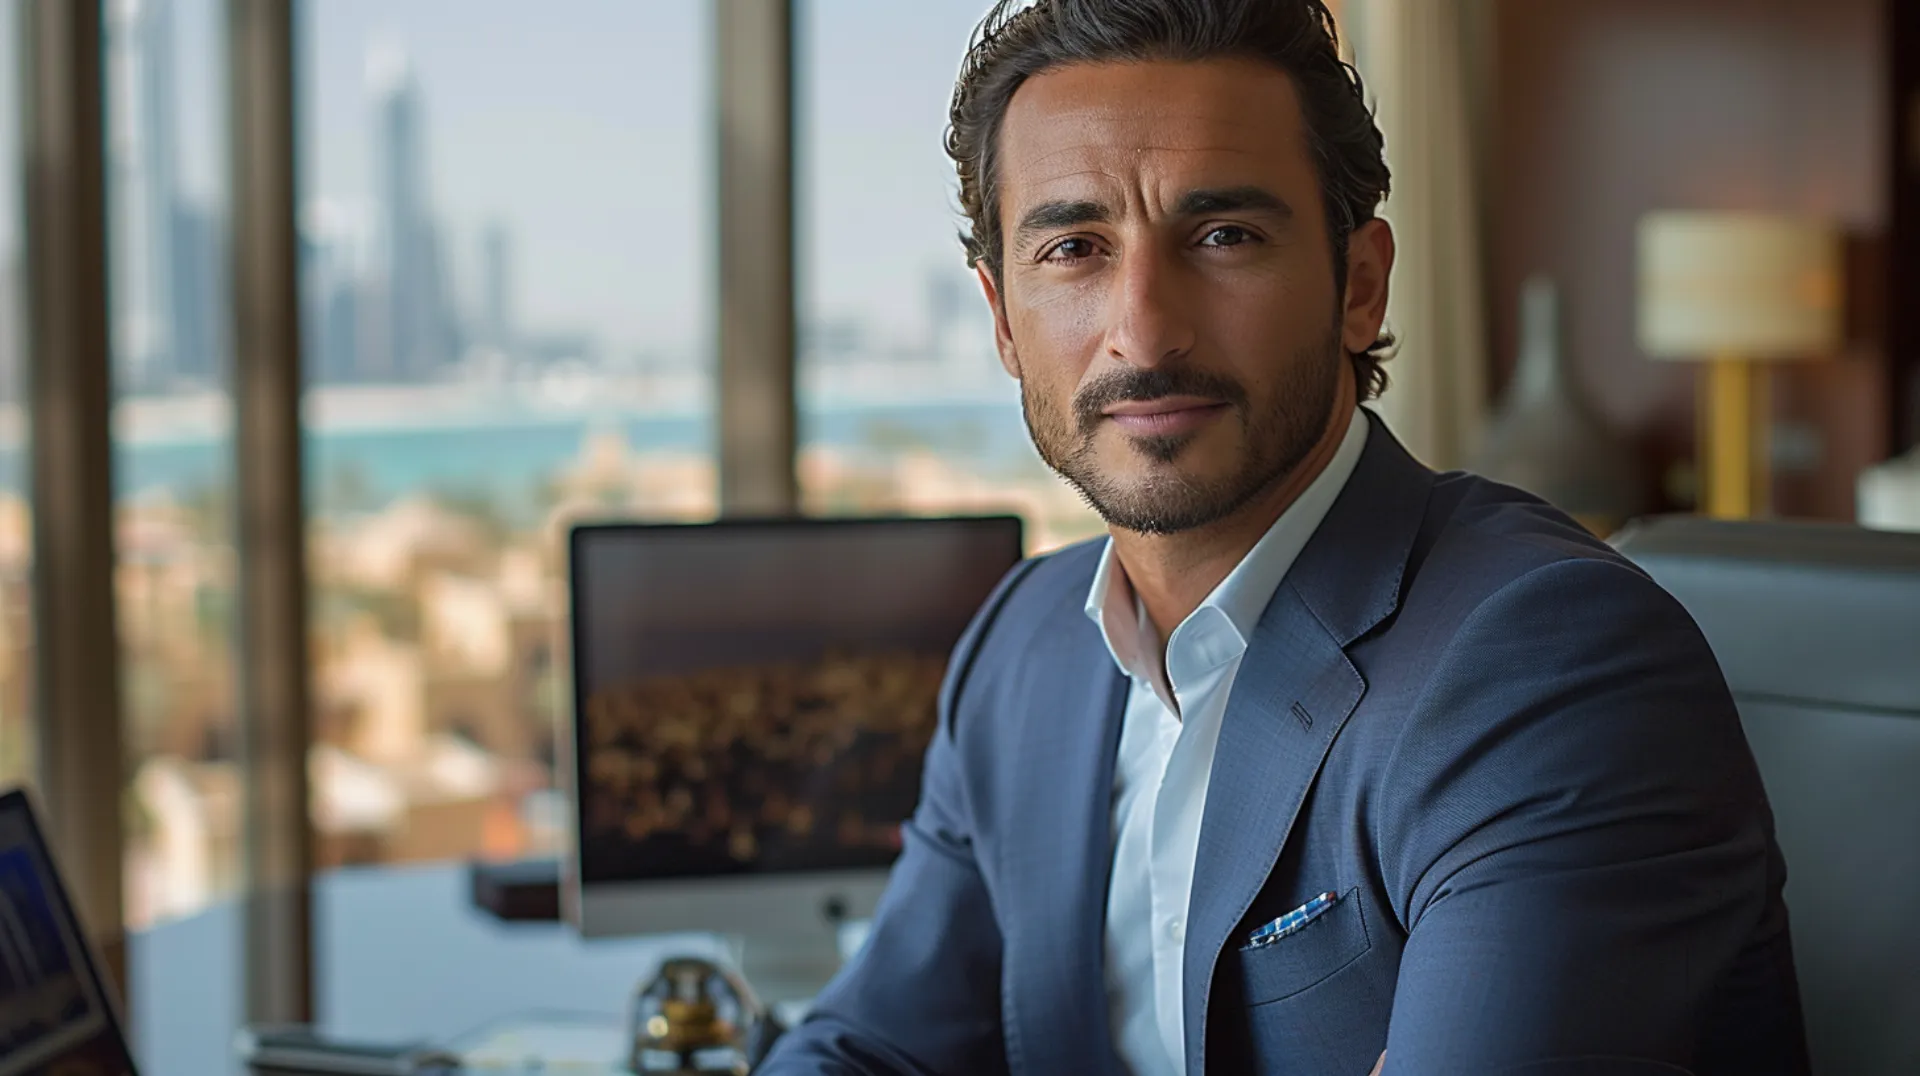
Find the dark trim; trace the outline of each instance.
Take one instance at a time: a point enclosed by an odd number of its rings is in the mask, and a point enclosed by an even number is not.
[[[1903,0],[1885,3],[1889,76],[1888,145],[1890,235],[1887,246],[1886,321],[1890,446],[1895,453],[1920,443],[1920,324],[1904,314],[1920,307],[1920,5]]]
[[[26,351],[31,433],[35,694],[38,794],[45,805],[48,842],[59,852],[80,918],[104,943],[110,975],[124,981],[119,940],[123,931],[121,794],[124,788],[119,651],[115,612],[104,138],[101,4],[65,0],[26,0],[19,9]]]
[[[238,673],[244,903],[244,998],[249,1022],[304,1022],[313,1019],[311,878],[314,865],[306,759],[311,739],[307,588],[300,396],[302,389],[295,193],[293,0],[227,0],[227,47],[232,227],[233,377],[239,612]]]
[[[794,258],[793,13],[791,0],[713,0],[716,102],[717,254],[718,279],[716,315],[719,500],[723,514],[786,515],[797,513],[795,370],[796,318]]]

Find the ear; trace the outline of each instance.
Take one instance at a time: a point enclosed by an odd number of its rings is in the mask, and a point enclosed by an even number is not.
[[[1388,283],[1395,255],[1395,243],[1390,224],[1377,218],[1365,223],[1351,233],[1348,245],[1345,293],[1343,297],[1341,331],[1343,348],[1350,353],[1365,351],[1375,343],[1384,324],[1388,297]]]
[[[1002,364],[1008,375],[1017,381],[1021,378],[1019,363],[1006,312],[1005,305],[995,278],[984,262],[976,262],[974,268],[979,282],[994,319],[996,348]]]

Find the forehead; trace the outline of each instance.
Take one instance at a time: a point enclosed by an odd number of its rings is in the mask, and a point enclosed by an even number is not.
[[[1074,65],[1052,69],[1027,80],[1012,98],[1002,125],[996,171],[1004,219],[1017,219],[1019,205],[1064,198],[1131,201],[1130,192],[1177,195],[1177,189],[1255,184],[1298,198],[1316,187],[1299,99],[1288,74],[1256,59],[1224,58],[1193,62],[1160,61]]]

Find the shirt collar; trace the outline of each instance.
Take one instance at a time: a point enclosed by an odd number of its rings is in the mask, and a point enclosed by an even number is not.
[[[1339,496],[1357,466],[1368,437],[1369,423],[1365,410],[1357,407],[1332,460],[1180,627],[1186,626],[1208,609],[1207,616],[1224,615],[1244,650],[1274,593]],[[1122,673],[1155,682],[1161,663],[1156,640],[1109,539],[1102,553],[1084,607],[1085,614],[1101,629],[1110,654]],[[1177,627],[1170,642],[1181,634]]]

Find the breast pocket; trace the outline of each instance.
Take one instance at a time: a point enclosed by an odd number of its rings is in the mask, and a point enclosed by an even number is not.
[[[1370,921],[1370,909],[1376,909],[1357,888],[1348,890],[1337,903],[1297,930],[1269,944],[1242,948],[1236,953],[1245,997],[1250,1072],[1289,1076],[1368,1072],[1384,1046],[1398,960],[1398,946],[1383,920]]]
[[[1256,1005],[1282,1000],[1313,987],[1367,953],[1371,944],[1357,887],[1346,892],[1332,906],[1296,930],[1270,943],[1242,947],[1239,956],[1247,1004]]]

